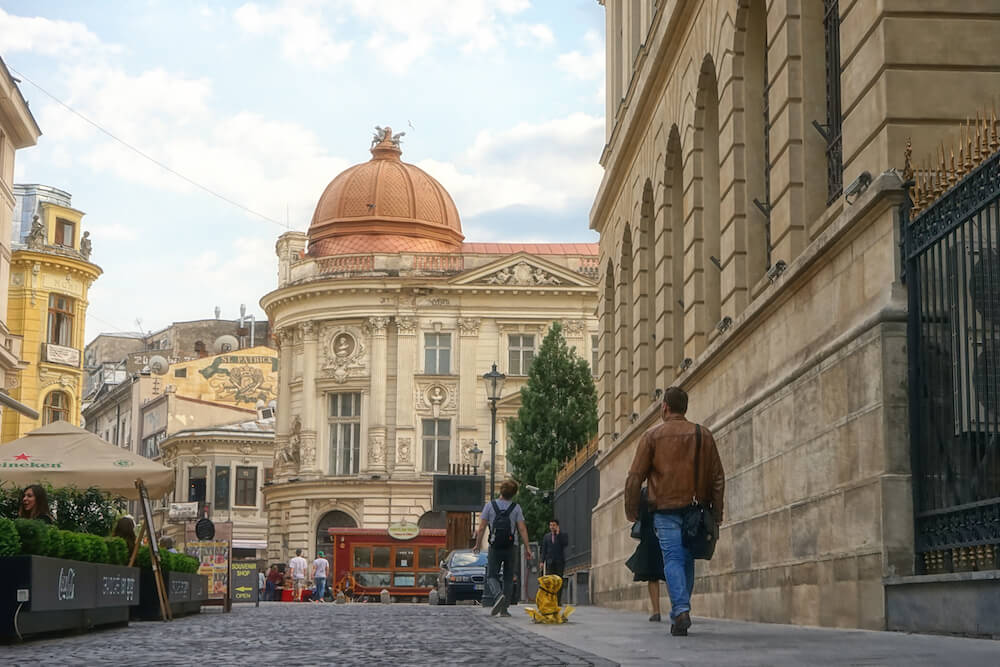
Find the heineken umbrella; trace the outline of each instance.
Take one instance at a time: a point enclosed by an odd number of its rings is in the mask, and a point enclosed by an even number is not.
[[[57,421],[35,430],[17,440],[0,445],[0,481],[22,487],[30,484],[46,482],[57,488],[71,486],[82,488],[94,487],[112,494],[130,499],[139,499],[135,481],[143,480],[151,498],[160,498],[174,488],[174,470],[161,464],[106,442],[96,434],[63,421]]]

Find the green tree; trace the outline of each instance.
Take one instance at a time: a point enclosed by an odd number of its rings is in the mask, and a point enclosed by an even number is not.
[[[552,515],[552,493],[557,473],[561,465],[596,435],[598,426],[596,389],[589,364],[567,345],[559,322],[554,322],[531,365],[527,382],[521,390],[521,404],[516,421],[511,422],[509,430],[512,441],[507,456],[521,485],[517,499],[523,509],[530,536],[539,540],[547,529],[547,524]],[[538,487],[539,493],[528,491],[524,485]]]

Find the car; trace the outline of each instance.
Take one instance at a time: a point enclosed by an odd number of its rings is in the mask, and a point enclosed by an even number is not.
[[[459,600],[481,600],[483,593],[486,576],[487,552],[474,553],[470,548],[451,551],[440,564],[440,570],[438,580],[438,604],[446,604],[453,605]]]

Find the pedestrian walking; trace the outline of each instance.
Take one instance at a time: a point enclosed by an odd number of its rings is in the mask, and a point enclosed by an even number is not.
[[[661,622],[660,595],[660,582],[665,580],[663,556],[653,525],[653,514],[650,510],[647,497],[648,487],[642,487],[638,522],[640,535],[639,542],[633,554],[626,562],[626,567],[633,572],[633,581],[640,582],[647,582],[647,586],[651,604],[652,613],[649,618],[650,622]]]
[[[266,577],[263,567],[258,572],[258,600],[263,599],[265,591],[266,583]]]
[[[324,552],[319,550],[317,558],[313,561],[312,568],[312,574],[315,585],[314,598],[316,602],[322,603],[324,600],[329,569],[329,562],[324,556]]]
[[[305,582],[306,573],[308,566],[307,561],[301,556],[302,550],[296,549],[296,556],[291,559],[288,564],[293,584],[293,601],[301,601],[301,597]]]
[[[517,539],[515,532],[520,535],[524,545],[526,560],[531,561],[531,554],[526,526],[522,509],[513,499],[519,487],[514,480],[506,480],[501,484],[499,497],[486,503],[481,514],[481,518],[475,537],[474,553],[479,554],[482,538],[488,525],[490,529],[490,542],[487,564],[487,580],[494,592],[501,589],[499,574],[502,566],[503,572],[502,592],[497,595],[490,614],[509,617],[508,607],[513,596],[513,579],[517,549]]]
[[[562,578],[565,570],[565,557],[569,541],[568,534],[562,531],[558,519],[554,518],[549,522],[549,531],[543,538],[540,548],[539,560],[543,563],[543,575],[555,575]],[[557,601],[560,606],[563,587],[560,587],[557,596]]]
[[[277,600],[277,590],[283,581],[283,577],[277,565],[272,565],[267,576],[265,587],[265,595],[264,599],[267,601],[273,601]]]
[[[685,517],[691,514],[696,503],[708,508],[718,524],[722,522],[723,514],[725,476],[714,438],[708,429],[692,423],[685,418],[688,406],[688,396],[681,388],[670,387],[665,392],[662,410],[663,422],[643,433],[626,481],[625,490],[626,516],[631,521],[638,520],[642,484],[648,480],[648,499],[653,514],[653,522],[664,560],[664,574],[671,603],[671,635],[686,636],[691,623],[690,600],[694,582],[694,556],[681,539]]]

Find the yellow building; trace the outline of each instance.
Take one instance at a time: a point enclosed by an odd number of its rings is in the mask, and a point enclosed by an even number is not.
[[[39,201],[28,233],[14,247],[11,264],[7,322],[12,333],[23,337],[23,360],[28,365],[12,388],[8,383],[8,391],[13,398],[37,410],[41,417],[34,419],[9,411],[2,415],[2,442],[11,441],[44,424],[61,419],[76,424],[80,423],[83,371],[81,365],[89,287],[103,271],[89,260],[91,242],[80,231],[83,213],[70,207],[67,195],[62,202]]]

